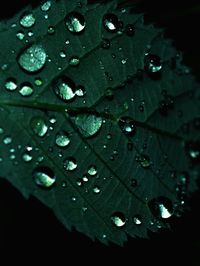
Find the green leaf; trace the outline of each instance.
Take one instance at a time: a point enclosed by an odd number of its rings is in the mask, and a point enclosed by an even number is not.
[[[0,82],[0,135],[1,147],[0,154],[1,176],[12,183],[26,197],[33,195],[53,210],[58,219],[70,230],[73,226],[79,231],[104,243],[112,242],[122,245],[128,236],[148,237],[148,230],[155,231],[168,227],[172,218],[181,215],[186,208],[188,197],[196,188],[196,180],[199,175],[198,161],[200,157],[199,136],[200,106],[199,87],[189,69],[183,65],[181,56],[172,46],[171,42],[163,38],[162,31],[150,25],[145,25],[141,14],[135,14],[128,9],[117,10],[115,1],[103,4],[89,5],[84,1],[59,0],[61,1],[47,1],[32,10],[27,8],[9,20],[0,24],[1,41],[0,46],[1,69]]]

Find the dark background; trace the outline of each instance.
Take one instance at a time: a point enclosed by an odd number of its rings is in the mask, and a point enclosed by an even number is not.
[[[58,266],[63,259],[63,264],[89,263],[94,264],[99,263],[103,264],[112,263],[139,265],[147,264],[154,265],[162,265],[166,263],[173,265],[183,265],[200,266],[200,192],[195,193],[191,200],[191,210],[181,219],[172,223],[172,231],[158,234],[152,234],[150,240],[129,239],[123,248],[121,248],[112,244],[108,247],[103,245],[98,242],[94,242],[83,235],[75,231],[69,232],[59,223],[50,210],[45,207],[32,197],[26,202],[20,194],[12,186],[2,179],[0,179],[0,264],[3,256],[8,252],[6,256],[7,262],[11,258],[23,260],[29,264],[35,260],[39,263],[41,262],[40,255],[48,264],[54,257],[57,261]],[[141,11],[146,13],[146,21],[154,21],[158,25],[166,28],[167,35],[174,39],[174,45],[185,53],[184,59],[187,64],[192,67],[197,78],[200,79],[200,42],[199,38],[200,14],[200,5],[199,1],[190,1],[183,3],[179,0],[171,1],[137,0],[133,1],[120,1],[121,6],[132,3]],[[25,1],[19,0],[13,2],[6,6],[1,5],[0,14],[1,20],[11,16],[28,3],[38,4],[40,0],[32,1]],[[28,254],[29,258],[27,262],[25,258]]]

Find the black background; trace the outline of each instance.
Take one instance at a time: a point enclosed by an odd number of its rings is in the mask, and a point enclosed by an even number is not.
[[[154,265],[162,265],[166,263],[173,265],[183,265],[200,266],[200,192],[195,193],[191,200],[191,209],[181,220],[173,222],[172,231],[158,234],[151,234],[151,240],[129,239],[123,248],[117,246],[112,244],[108,247],[103,245],[97,241],[94,242],[83,235],[75,231],[69,232],[60,224],[51,211],[38,202],[35,198],[31,198],[26,202],[20,194],[12,186],[2,179],[0,179],[0,262],[1,266],[2,255],[6,255],[7,263],[10,258],[18,259],[22,262],[25,261],[28,265],[35,260],[40,263],[42,257],[48,264],[54,257],[57,261],[57,265],[63,264],[68,265],[79,263],[90,264],[94,264],[98,263],[102,264],[113,263],[139,265],[147,264]],[[200,40],[198,40],[199,35],[200,17],[200,6],[199,1],[190,1],[186,3],[182,3],[178,0],[173,2],[167,1],[148,1],[140,1],[137,5],[141,11],[146,12],[146,17],[147,21],[155,21],[158,25],[166,27],[167,35],[173,38],[175,46],[185,52],[185,62],[191,66],[198,79],[200,78]],[[14,1],[9,5],[2,6],[0,10],[0,18],[4,19],[16,13],[23,6],[32,1],[19,1]],[[35,5],[41,1],[35,0]],[[25,259],[28,254],[28,260]]]

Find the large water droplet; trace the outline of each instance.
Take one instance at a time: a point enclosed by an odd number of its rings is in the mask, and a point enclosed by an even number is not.
[[[51,1],[48,0],[46,1],[41,5],[41,9],[43,12],[47,12],[51,7]]]
[[[69,13],[66,17],[66,25],[68,30],[73,33],[79,33],[83,32],[84,28],[85,30],[86,23],[84,18],[83,15],[77,12],[73,12]]]
[[[131,136],[135,134],[136,130],[135,124],[132,118],[128,117],[124,116],[126,117],[121,117],[118,122],[118,124],[123,133],[124,133],[129,136]]]
[[[36,20],[35,17],[32,13],[26,12],[25,12],[20,19],[20,25],[26,28],[28,28],[32,27],[35,23]]]
[[[171,201],[171,200],[166,197],[161,196],[156,198],[155,198],[149,201],[148,205],[153,215],[157,218],[162,219],[166,219],[170,218],[173,214],[174,210],[173,209],[173,205]]]
[[[53,85],[54,91],[59,98],[64,101],[67,101],[72,100],[75,96],[75,83],[69,78],[65,76],[62,76],[55,80]]]
[[[75,159],[76,158],[70,157],[69,157],[65,159],[63,164],[65,169],[65,170],[70,171],[72,171],[76,169],[77,167],[77,163]]]
[[[58,132],[56,135],[56,143],[58,146],[63,148],[69,145],[70,141],[70,139],[68,133],[64,132],[66,131],[60,131],[62,132]]]
[[[39,186],[44,188],[48,188],[52,187],[56,180],[56,177],[53,171],[48,167],[37,167],[33,172],[33,174],[32,174],[34,182]]]
[[[13,91],[17,89],[17,84],[15,79],[11,78],[10,78],[6,80],[5,87],[8,91]]]
[[[32,118],[30,125],[31,123],[31,127],[34,132],[37,136],[41,137],[45,136],[48,130],[48,127],[46,123],[43,118],[39,117],[36,117]]]
[[[102,118],[93,114],[79,114],[81,115],[77,115],[75,119],[75,123],[82,135],[87,138],[92,136],[96,134],[96,133],[100,131],[103,122]]]
[[[27,71],[30,72],[36,72],[42,69],[46,63],[47,55],[42,45],[34,44],[28,48],[21,53],[18,59],[18,62],[22,69]]]
[[[33,94],[33,88],[31,84],[27,82],[26,82],[22,84],[20,89],[19,92],[22,96],[29,96]]]
[[[114,33],[118,31],[119,29],[119,22],[118,18],[115,14],[111,13],[107,13],[109,14],[104,15],[103,20],[103,25],[105,29],[109,32],[113,32]]]
[[[156,55],[152,54],[149,54],[145,56],[144,64],[145,68],[146,71],[151,74],[151,73],[155,73],[159,72],[162,68],[162,65],[160,57]]]
[[[121,228],[121,227],[125,226],[126,222],[126,219],[123,213],[121,212],[116,212],[112,214],[111,219],[112,223],[117,227]]]

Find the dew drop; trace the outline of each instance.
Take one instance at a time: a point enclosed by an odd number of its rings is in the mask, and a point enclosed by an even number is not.
[[[55,28],[53,26],[49,26],[47,32],[48,34],[53,35],[55,32]]]
[[[77,164],[76,160],[72,157],[69,157],[65,159],[63,165],[65,170],[70,171],[72,171],[76,169],[77,168]]]
[[[145,155],[143,154],[139,156],[136,156],[136,161],[140,163],[141,167],[145,168],[149,168],[151,163],[150,164],[150,159],[148,155]]]
[[[93,189],[93,193],[98,194],[101,192],[100,188],[98,186],[94,186]]]
[[[156,218],[161,219],[166,219],[170,218],[173,214],[174,210],[173,209],[173,205],[171,201],[171,200],[166,197],[161,196],[156,198],[155,198],[149,201],[148,205],[152,213]]]
[[[118,124],[123,133],[129,136],[131,136],[135,134],[136,130],[135,124],[132,118],[128,117],[124,116],[126,117],[121,117],[118,122]]]
[[[20,19],[20,25],[24,27],[24,28],[28,28],[32,27],[35,23],[36,20],[34,15],[32,13],[26,12],[25,12]]]
[[[26,82],[22,84],[20,89],[19,92],[21,95],[26,97],[32,95],[33,93],[33,88],[31,84],[27,82]]]
[[[0,128],[0,134],[3,134],[4,132],[3,128]]]
[[[141,225],[142,223],[142,219],[140,215],[135,215],[133,218],[133,223],[136,225]]]
[[[28,153],[26,153],[26,152],[22,154],[22,158],[24,162],[30,162],[32,160],[32,156]]]
[[[151,74],[151,73],[155,73],[159,72],[162,68],[162,65],[160,57],[156,55],[152,54],[149,54],[145,56],[144,64],[145,68],[146,71]]]
[[[89,166],[87,173],[91,176],[95,176],[97,173],[97,169],[95,165],[90,165],[92,166]]]
[[[56,180],[56,177],[53,171],[48,167],[37,167],[33,172],[32,177],[33,175],[33,179],[36,184],[37,185],[43,188],[49,188],[53,186]]]
[[[39,87],[43,85],[43,82],[41,78],[36,78],[34,82],[35,85]]]
[[[186,144],[186,149],[188,154],[191,159],[191,160],[195,162],[200,160],[200,142],[191,142]]]
[[[5,87],[8,91],[13,91],[17,89],[17,84],[15,79],[11,78],[10,78],[6,80]]]
[[[111,44],[110,45],[110,40],[108,39],[103,38],[101,42],[101,48],[105,49],[109,49]]]
[[[41,137],[45,136],[48,130],[48,127],[46,123],[43,118],[39,117],[35,117],[31,119],[31,123],[30,124],[33,131],[37,136]]]
[[[36,72],[42,69],[46,63],[47,55],[44,49],[41,45],[35,44],[34,44],[28,48],[21,53],[18,58],[18,62],[22,69],[27,71],[30,72]]]
[[[25,36],[24,32],[20,31],[19,30],[16,34],[16,36],[19,40],[23,40]]]
[[[72,100],[75,96],[75,83],[69,78],[65,76],[62,76],[60,77],[54,81],[53,88],[55,93],[61,100],[66,101]]]
[[[3,143],[7,145],[11,143],[12,142],[12,138],[10,136],[6,136],[5,138],[4,136]]]
[[[79,65],[80,64],[80,60],[79,57],[75,56],[72,56],[69,60],[69,65],[75,67]]]
[[[61,58],[66,58],[66,52],[63,50],[61,50],[59,55],[60,55]]]
[[[127,24],[125,27],[125,33],[129,36],[131,37],[135,35],[135,28],[133,24]]]
[[[103,20],[103,25],[105,29],[109,32],[115,33],[116,32],[119,30],[119,22],[118,18],[115,14],[111,13],[107,13],[109,14],[104,15]]]
[[[75,123],[81,133],[84,137],[88,138],[94,135],[99,132],[102,126],[103,121],[101,117],[91,114],[78,114],[75,119]]]
[[[49,10],[51,7],[51,1],[45,1],[41,6],[41,10],[44,12],[50,11]]]
[[[69,13],[66,17],[66,23],[65,21],[68,30],[73,33],[79,33],[83,32],[84,28],[85,30],[86,23],[84,18],[83,15],[77,12],[73,12]]]
[[[65,131],[61,131],[57,133],[56,136],[56,142],[57,146],[64,148],[65,147],[69,145],[70,141],[70,139],[68,133],[65,132]]]
[[[86,93],[85,87],[81,85],[77,86],[76,89],[75,94],[79,97],[83,97]]]
[[[123,227],[123,225],[124,227],[126,223],[126,219],[123,213],[121,212],[114,212],[111,217],[111,222],[112,220],[113,225],[119,228]]]

